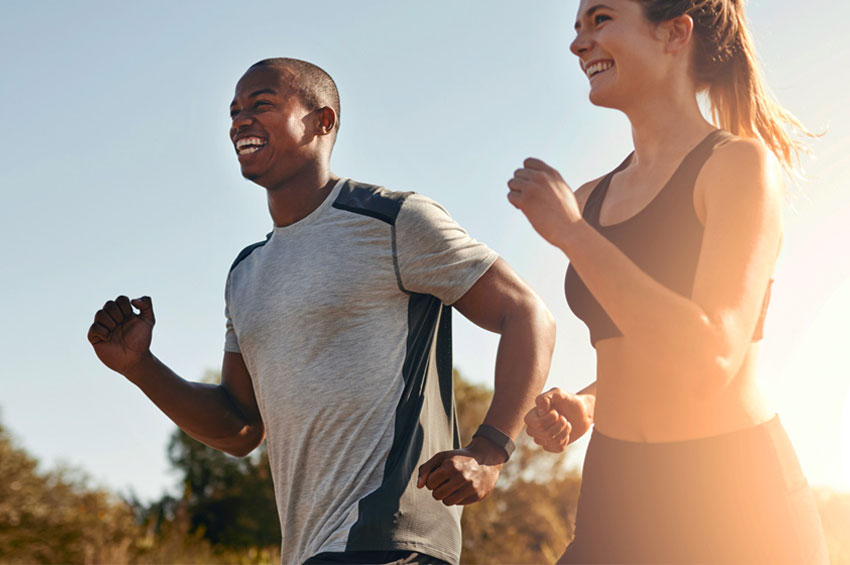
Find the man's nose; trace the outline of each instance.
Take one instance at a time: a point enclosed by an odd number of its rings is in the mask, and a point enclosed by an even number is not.
[[[231,123],[231,135],[246,127],[253,123],[253,117],[250,112],[242,111],[238,111],[232,116]]]

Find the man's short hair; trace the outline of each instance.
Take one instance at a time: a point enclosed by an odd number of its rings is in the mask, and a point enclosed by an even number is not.
[[[326,106],[332,108],[336,114],[335,130],[339,130],[340,118],[340,105],[338,89],[334,81],[328,73],[316,65],[299,59],[279,57],[261,60],[250,67],[249,71],[256,68],[269,67],[289,70],[291,74],[285,77],[290,87],[296,92],[307,109],[311,111]]]

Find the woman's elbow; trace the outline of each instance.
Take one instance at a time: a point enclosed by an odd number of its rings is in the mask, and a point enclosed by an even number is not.
[[[724,391],[737,374],[737,368],[730,358],[722,355],[716,355],[705,363],[697,381],[694,392],[697,396],[702,397],[709,395],[716,395]]]
[[[736,341],[734,333],[715,326],[705,333],[703,338],[697,346],[699,351],[697,357],[699,361],[697,369],[698,376],[695,393],[700,396],[718,394],[725,390],[738,374],[742,360],[740,348],[736,346]]]
[[[675,335],[668,336],[670,340],[663,347],[669,353],[669,357],[665,356],[668,374],[680,375],[685,379],[683,392],[691,392],[698,396],[720,393],[732,381],[737,373],[740,362],[732,333],[722,323],[714,322],[702,313],[693,323],[680,324]]]

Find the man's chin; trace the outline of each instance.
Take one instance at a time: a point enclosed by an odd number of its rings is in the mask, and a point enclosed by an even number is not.
[[[255,182],[262,176],[261,173],[248,167],[241,167],[241,171],[243,178]]]

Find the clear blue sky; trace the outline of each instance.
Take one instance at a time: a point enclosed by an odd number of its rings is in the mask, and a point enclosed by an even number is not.
[[[550,385],[576,389],[593,380],[593,354],[585,329],[570,313],[561,295],[566,259],[545,244],[505,199],[506,181],[525,157],[533,155],[551,162],[573,186],[613,168],[631,148],[628,124],[621,115],[588,104],[586,80],[568,50],[577,2],[568,0],[384,2],[91,2],[9,3],[0,20],[1,99],[6,133],[0,140],[0,249],[3,259],[0,394],[1,419],[20,443],[50,466],[60,461],[83,467],[105,486],[153,498],[174,484],[165,459],[165,443],[173,427],[137,389],[100,365],[84,338],[94,311],[118,293],[152,295],[158,315],[153,351],[181,374],[194,380],[220,365],[224,332],[223,291],[227,269],[240,248],[263,237],[270,227],[263,190],[241,179],[227,135],[227,109],[236,80],[251,63],[268,56],[294,56],[320,64],[337,80],[342,97],[341,131],[332,163],[335,173],[401,190],[415,190],[441,201],[471,233],[501,253],[542,295],[558,319],[559,339]],[[808,165],[811,179],[789,209],[786,236],[762,353],[761,377],[793,439],[811,481],[850,489],[850,367],[845,350],[850,299],[848,248],[850,115],[846,107],[849,5],[832,1],[752,0],[749,15],[769,82],[780,100],[814,129],[830,128]],[[456,366],[471,380],[491,384],[496,337],[459,321],[455,341]]]

